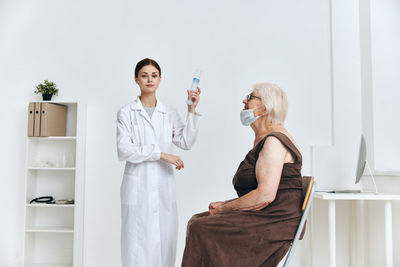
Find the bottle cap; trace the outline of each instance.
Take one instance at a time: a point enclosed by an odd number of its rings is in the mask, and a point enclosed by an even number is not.
[[[194,75],[194,79],[200,80],[201,74],[201,70],[200,69],[196,69]]]

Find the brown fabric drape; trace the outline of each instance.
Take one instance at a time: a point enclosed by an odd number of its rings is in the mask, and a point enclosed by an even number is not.
[[[295,162],[284,164],[276,198],[270,205],[259,211],[233,211],[223,212],[211,217],[207,212],[194,215],[188,223],[187,228],[186,244],[182,262],[182,267],[225,267],[276,266],[285,255],[295,234],[301,215],[302,191],[302,178],[301,174],[302,158],[301,154],[286,135],[275,131],[265,137],[246,155],[245,159],[241,162],[233,179],[233,185],[239,197],[257,188],[257,182],[255,174],[255,168],[258,156],[268,136],[275,136],[293,155]]]

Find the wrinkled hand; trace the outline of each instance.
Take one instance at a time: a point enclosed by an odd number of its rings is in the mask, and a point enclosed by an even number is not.
[[[225,203],[222,201],[215,201],[217,202],[212,202],[210,203],[208,208],[210,209],[214,209],[223,204]]]
[[[212,202],[210,203],[208,209],[209,207],[209,216],[212,216],[222,211],[220,208],[221,208],[221,206],[225,203],[222,201],[218,201],[216,202]]]
[[[161,152],[160,158],[164,161],[174,165],[177,167],[175,168],[179,170],[183,168],[184,168],[184,163],[181,159],[181,158],[175,155],[165,153]]]
[[[200,100],[201,89],[198,87],[197,86],[197,90],[187,90],[188,95],[188,99],[191,99],[193,103],[189,105],[188,103],[188,108],[189,112],[195,113],[195,109]]]

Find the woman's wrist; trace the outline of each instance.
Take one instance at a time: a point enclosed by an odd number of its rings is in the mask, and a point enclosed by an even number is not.
[[[235,205],[235,201],[239,198],[237,198],[233,199],[224,201],[222,205],[219,206],[221,212],[222,211],[229,211],[234,210],[236,209]]]
[[[219,212],[228,211],[228,208],[226,204],[224,202],[223,204],[217,207],[217,208]]]
[[[193,114],[196,114],[196,109],[194,107],[190,107],[189,105],[188,109],[188,113],[189,112]]]
[[[165,160],[165,153],[164,152],[160,152],[160,158],[161,160]]]

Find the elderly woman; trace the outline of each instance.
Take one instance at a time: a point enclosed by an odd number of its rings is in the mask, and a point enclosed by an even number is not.
[[[276,266],[285,255],[295,234],[301,215],[302,189],[301,171],[302,163],[302,156],[297,145],[291,136],[283,126],[288,107],[286,95],[278,86],[267,83],[254,84],[253,91],[243,100],[244,106],[240,116],[242,124],[246,126],[250,125],[255,134],[254,145],[240,164],[233,178],[233,185],[239,197],[231,200],[212,202],[209,206],[209,211],[194,215],[188,223],[187,230],[186,245],[181,266],[215,266],[219,267],[230,266]]]

